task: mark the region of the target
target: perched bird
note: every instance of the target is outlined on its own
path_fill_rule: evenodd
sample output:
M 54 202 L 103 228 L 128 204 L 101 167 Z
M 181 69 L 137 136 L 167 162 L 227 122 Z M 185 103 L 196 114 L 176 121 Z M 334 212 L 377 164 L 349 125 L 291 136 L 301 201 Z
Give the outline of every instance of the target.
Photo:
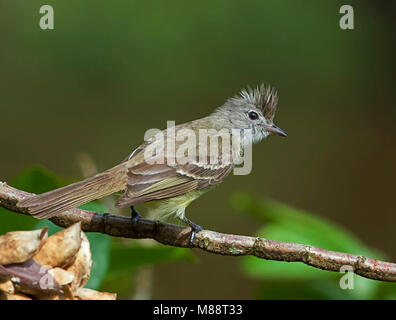
M 203 228 L 185 217 L 185 209 L 193 201 L 223 181 L 238 163 L 243 160 L 245 148 L 273 134 L 286 137 L 286 133 L 276 126 L 273 122 L 278 102 L 277 92 L 269 86 L 261 85 L 253 89 L 242 90 L 239 95 L 227 99 L 223 105 L 217 108 L 209 115 L 203 118 L 168 128 L 155 134 L 136 149 L 119 165 L 85 180 L 51 191 L 22 200 L 18 205 L 27 208 L 31 215 L 38 218 L 49 218 L 73 208 L 120 191 L 125 191 L 115 205 L 120 208 L 130 207 L 132 211 L 132 218 L 135 223 L 140 216 L 134 208 L 136 204 L 145 203 L 153 215 L 177 218 L 191 226 L 193 234 Z M 208 140 L 217 142 L 209 145 Z M 218 144 L 218 137 L 222 138 Z M 201 138 L 204 133 L 206 138 Z

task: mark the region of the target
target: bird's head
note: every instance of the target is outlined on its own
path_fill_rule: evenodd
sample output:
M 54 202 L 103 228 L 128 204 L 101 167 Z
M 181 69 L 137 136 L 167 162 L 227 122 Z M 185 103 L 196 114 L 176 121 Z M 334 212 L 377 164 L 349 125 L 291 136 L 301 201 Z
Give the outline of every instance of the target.
M 233 97 L 228 99 L 225 104 L 215 110 L 213 114 L 219 116 L 228 118 L 231 129 L 251 129 L 253 142 L 257 142 L 267 137 L 271 134 L 276 134 L 284 137 L 288 136 L 283 130 L 276 126 L 273 122 L 277 107 L 278 101 L 278 95 L 275 89 L 269 86 L 263 84 L 253 89 L 249 87 L 241 91 L 239 95 Z

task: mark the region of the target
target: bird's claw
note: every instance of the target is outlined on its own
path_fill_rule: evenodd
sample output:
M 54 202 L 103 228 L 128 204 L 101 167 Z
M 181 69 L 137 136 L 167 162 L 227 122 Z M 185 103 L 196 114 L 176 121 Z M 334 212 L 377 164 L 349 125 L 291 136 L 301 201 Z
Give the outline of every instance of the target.
M 196 233 L 201 232 L 199 231 L 203 230 L 203 227 L 184 217 L 183 220 L 183 221 L 191 227 L 191 231 L 190 235 L 189 242 L 190 247 L 192 247 L 195 239 Z
M 133 226 L 136 226 L 137 223 L 140 218 L 142 218 L 142 217 L 136 210 L 132 205 L 131 207 L 131 218 Z

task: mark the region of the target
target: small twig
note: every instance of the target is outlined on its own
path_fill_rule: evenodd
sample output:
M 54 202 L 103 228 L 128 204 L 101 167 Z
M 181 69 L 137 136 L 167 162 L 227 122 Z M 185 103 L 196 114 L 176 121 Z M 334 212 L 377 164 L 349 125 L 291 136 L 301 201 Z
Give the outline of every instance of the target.
M 339 252 L 331 251 L 303 244 L 284 242 L 255 237 L 227 234 L 207 230 L 203 230 L 196 234 L 192 247 L 199 248 L 205 251 L 217 254 L 235 256 L 252 255 L 263 259 L 293 262 L 300 262 L 324 270 L 339 272 L 341 267 L 345 265 L 351 266 L 356 274 L 372 279 L 386 281 L 396 281 L 396 264 L 373 259 L 362 256 Z M 145 238 L 151 238 L 163 244 L 181 247 L 189 247 L 190 228 L 170 224 L 146 219 L 139 219 L 136 225 L 132 225 L 131 219 L 126 217 L 116 215 L 99 213 L 85 210 L 73 209 L 49 219 L 60 227 L 67 227 L 81 220 L 83 230 L 87 232 L 99 232 L 113 236 L 138 239 Z M 4 183 L 0 185 L 0 206 L 18 213 L 27 214 L 26 208 L 17 207 L 18 201 L 34 195 L 11 187 Z

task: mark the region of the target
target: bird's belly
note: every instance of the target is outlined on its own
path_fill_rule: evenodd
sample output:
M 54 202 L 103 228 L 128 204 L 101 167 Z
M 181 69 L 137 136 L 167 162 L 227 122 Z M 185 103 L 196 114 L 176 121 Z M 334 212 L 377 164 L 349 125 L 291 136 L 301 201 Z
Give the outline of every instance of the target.
M 174 218 L 184 218 L 185 209 L 189 204 L 198 198 L 203 194 L 212 189 L 214 187 L 211 186 L 201 190 L 195 190 L 179 196 L 166 199 L 156 200 L 150 201 L 143 204 L 148 210 L 148 214 L 150 219 L 168 220 Z

